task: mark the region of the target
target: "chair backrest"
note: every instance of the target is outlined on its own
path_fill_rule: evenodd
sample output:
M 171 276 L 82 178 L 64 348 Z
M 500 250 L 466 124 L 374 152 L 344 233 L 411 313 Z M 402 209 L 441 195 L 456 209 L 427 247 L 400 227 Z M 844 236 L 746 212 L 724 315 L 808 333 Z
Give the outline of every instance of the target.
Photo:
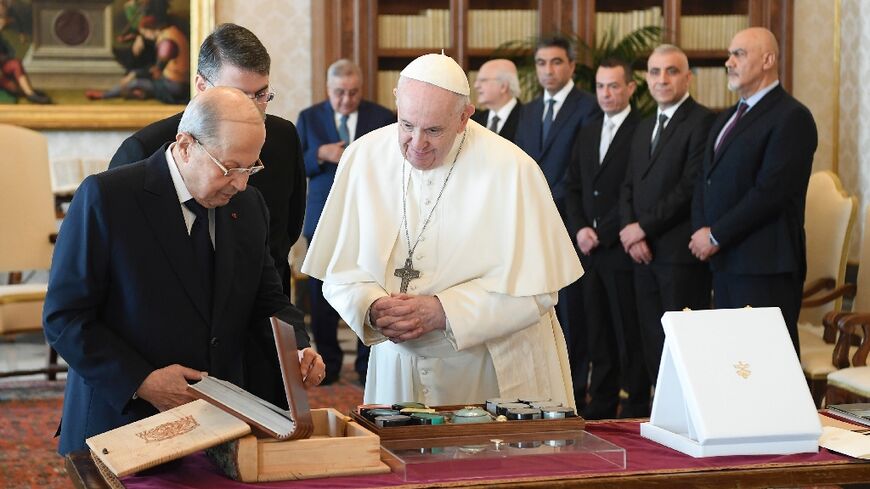
M 812 174 L 808 186 L 805 216 L 807 270 L 806 285 L 820 278 L 834 278 L 838 287 L 844 282 L 847 257 L 858 206 L 856 197 L 849 197 L 843 189 L 838 177 L 830 171 L 820 171 Z M 800 321 L 815 324 L 821 324 L 824 314 L 832 310 L 839 310 L 842 306 L 840 299 L 819 307 L 801 309 Z
M 56 217 L 50 175 L 47 141 L 44 135 L 32 130 L 0 123 L 0 145 L 3 155 L 0 159 L 0 173 L 6 183 L 0 193 L 0 271 L 40 270 L 49 269 L 52 251 L 49 236 L 57 231 Z
M 853 303 L 852 311 L 861 312 L 870 312 L 870 203 L 865 209 L 865 214 L 863 223 L 863 234 L 860 248 L 858 272 L 856 282 L 856 296 Z

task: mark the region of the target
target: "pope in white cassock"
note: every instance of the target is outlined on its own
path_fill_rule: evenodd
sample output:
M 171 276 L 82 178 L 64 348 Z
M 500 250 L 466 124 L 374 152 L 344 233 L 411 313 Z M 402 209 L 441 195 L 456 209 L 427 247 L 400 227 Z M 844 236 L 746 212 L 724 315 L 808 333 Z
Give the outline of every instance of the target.
M 516 146 L 469 119 L 474 110 L 468 99 L 469 87 L 464 71 L 446 55 L 429 54 L 412 61 L 401 73 L 396 92 L 398 122 L 358 138 L 343 153 L 330 194 L 301 271 L 324 282 L 324 296 L 363 341 L 372 346 L 364 398 L 365 403 L 421 402 L 431 405 L 478 403 L 492 397 L 548 398 L 574 407 L 573 390 L 565 341 L 554 311 L 558 291 L 582 276 L 582 268 L 537 163 Z

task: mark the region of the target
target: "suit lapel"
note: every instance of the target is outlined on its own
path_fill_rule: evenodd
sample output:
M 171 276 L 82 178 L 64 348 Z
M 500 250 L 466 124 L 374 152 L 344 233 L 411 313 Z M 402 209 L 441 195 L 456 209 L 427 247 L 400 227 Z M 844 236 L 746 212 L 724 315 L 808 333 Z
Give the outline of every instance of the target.
M 174 187 L 164 154 L 167 146 L 165 144 L 162 149 L 151 157 L 146 164 L 145 180 L 140 201 L 143 213 L 173 270 L 205 321 L 208 322 L 207 299 L 196 264 L 192 244 L 185 225 L 177 194 Z
M 341 140 L 335 122 L 335 113 L 328 100 L 322 104 L 323 109 L 321 113 L 322 121 L 327 129 L 330 140 L 336 142 Z
M 522 104 L 518 99 L 517 103 L 512 110 L 499 133 L 501 135 L 515 135 L 515 129 L 517 125 Z
M 539 97 L 530 103 L 528 107 L 529 111 L 530 127 L 523 129 L 528 132 L 523 136 L 529 138 L 531 142 L 529 150 L 537 151 L 537 154 L 530 154 L 536 161 L 540 162 L 543 151 L 541 139 L 543 111 L 543 97 Z
M 235 263 L 236 242 L 234 226 L 236 220 L 247 217 L 239 214 L 233 198 L 229 203 L 222 207 L 215 209 L 215 282 L 213 296 L 213 318 L 218 318 L 221 311 L 222 306 L 228 303 L 228 298 L 233 275 L 233 268 Z
M 752 125 L 755 121 L 759 119 L 777 103 L 784 93 L 780 85 L 767 94 L 748 111 L 743 116 L 733 128 L 724 140 L 720 142 L 719 150 L 713 152 L 713 164 L 711 165 L 710 172 L 714 168 L 732 143 L 740 134 Z M 729 115 L 721 126 L 717 128 L 715 133 L 717 137 L 736 110 L 736 105 L 729 111 Z
M 599 163 L 601 160 L 600 152 L 601 134 L 603 123 L 603 116 L 599 116 L 590 126 L 592 133 L 589 138 L 590 152 L 592 156 L 587 162 L 589 174 L 593 176 L 593 180 L 596 180 L 600 174 L 604 165 Z
M 659 142 L 651 155 L 647 166 L 643 173 L 644 176 L 657 160 L 659 156 L 667 145 L 668 142 L 679 129 L 680 124 L 687 118 L 695 103 L 690 96 L 679 107 L 668 122 L 661 135 Z M 655 121 L 653 124 L 653 131 L 655 128 Z
M 630 136 L 633 125 L 634 127 L 635 111 L 633 108 L 622 123 L 613 137 L 606 153 L 600 167 L 603 168 L 611 161 L 617 148 L 630 144 Z M 600 148 L 600 132 L 598 137 L 599 141 L 598 147 Z
M 567 120 L 576 110 L 576 106 L 579 100 L 579 94 L 576 88 L 571 90 L 559 110 L 548 133 L 547 137 L 542 148 L 542 156 L 552 144 L 561 128 L 565 125 Z

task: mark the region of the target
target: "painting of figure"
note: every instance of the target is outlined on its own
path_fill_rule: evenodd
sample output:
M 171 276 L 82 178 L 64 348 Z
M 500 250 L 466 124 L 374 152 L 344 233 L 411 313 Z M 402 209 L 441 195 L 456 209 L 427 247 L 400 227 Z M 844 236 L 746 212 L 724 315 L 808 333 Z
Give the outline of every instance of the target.
M 89 0 L 85 2 L 46 0 L 0 0 L 0 104 L 83 104 L 104 105 L 183 104 L 190 100 L 190 0 Z

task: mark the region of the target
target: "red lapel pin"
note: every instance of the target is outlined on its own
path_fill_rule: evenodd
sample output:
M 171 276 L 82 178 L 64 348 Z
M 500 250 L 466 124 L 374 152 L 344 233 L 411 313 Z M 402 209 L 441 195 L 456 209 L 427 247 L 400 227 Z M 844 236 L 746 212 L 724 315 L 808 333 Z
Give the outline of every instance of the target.
M 231 214 L 231 218 L 233 219 L 237 219 L 238 218 L 238 214 L 236 212 L 232 212 Z

